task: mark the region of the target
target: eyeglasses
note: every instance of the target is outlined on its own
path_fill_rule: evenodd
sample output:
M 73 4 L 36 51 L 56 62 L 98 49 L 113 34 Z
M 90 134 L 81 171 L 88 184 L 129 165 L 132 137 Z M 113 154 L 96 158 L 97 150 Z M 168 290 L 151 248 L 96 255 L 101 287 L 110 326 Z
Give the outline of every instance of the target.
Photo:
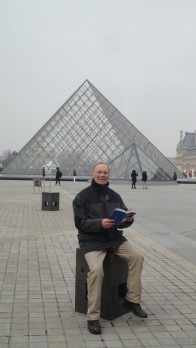
M 95 174 L 101 175 L 101 174 L 105 175 L 109 175 L 109 172 L 105 171 L 94 171 Z

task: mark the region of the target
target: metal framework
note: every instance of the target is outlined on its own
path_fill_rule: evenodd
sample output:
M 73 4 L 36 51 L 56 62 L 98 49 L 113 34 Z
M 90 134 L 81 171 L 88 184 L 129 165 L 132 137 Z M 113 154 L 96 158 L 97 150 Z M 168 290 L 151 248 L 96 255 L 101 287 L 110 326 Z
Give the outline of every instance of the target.
M 21 150 L 16 156 L 2 172 L 12 174 L 41 174 L 43 166 L 46 170 L 46 174 L 54 174 L 56 167 L 59 166 L 64 175 L 72 175 L 74 168 L 79 176 L 86 176 L 90 175 L 92 165 L 99 161 L 106 161 L 110 166 L 112 178 L 123 179 L 130 179 L 130 173 L 134 169 L 138 172 L 140 177 L 143 170 L 147 170 L 149 179 L 160 180 L 171 180 L 175 170 L 181 178 L 181 174 L 175 166 L 128 120 L 87 80 L 86 80 Z

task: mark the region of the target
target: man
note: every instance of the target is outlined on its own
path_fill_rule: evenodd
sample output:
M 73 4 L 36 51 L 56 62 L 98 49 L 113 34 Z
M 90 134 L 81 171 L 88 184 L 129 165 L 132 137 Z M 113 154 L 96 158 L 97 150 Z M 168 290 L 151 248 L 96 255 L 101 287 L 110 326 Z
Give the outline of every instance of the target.
M 141 274 L 143 263 L 143 256 L 136 250 L 135 250 L 123 235 L 122 229 L 130 226 L 133 223 L 134 217 L 128 217 L 126 221 L 117 226 L 115 225 L 115 221 L 108 218 L 115 208 L 127 209 L 119 194 L 109 188 L 109 168 L 107 164 L 103 162 L 99 162 L 92 168 L 92 181 L 90 186 L 78 193 L 73 201 L 73 206 L 75 225 L 78 230 L 78 236 L 79 246 L 85 250 L 85 257 L 89 267 L 89 272 L 87 277 L 88 297 L 88 307 L 87 316 L 88 330 L 93 334 L 101 334 L 100 319 L 100 312 L 101 292 L 103 276 L 103 261 L 106 255 L 107 251 L 113 252 L 127 261 L 128 265 L 127 291 L 124 304 L 126 308 L 133 312 L 137 316 L 143 318 L 147 318 L 147 313 L 140 307 L 141 297 Z
M 136 189 L 136 183 L 138 174 L 135 169 L 131 171 L 133 172 L 131 174 L 132 182 L 132 189 Z
M 62 175 L 62 174 L 59 167 L 57 167 L 56 170 L 56 186 L 58 182 L 59 186 L 60 184 L 60 179 Z
M 44 179 L 45 177 L 45 167 L 43 167 L 42 170 L 42 175 Z
M 147 171 L 143 171 L 142 174 L 143 189 L 147 189 L 147 179 L 148 175 L 147 177 Z
M 74 168 L 73 173 L 73 180 L 75 183 L 76 179 L 76 170 Z

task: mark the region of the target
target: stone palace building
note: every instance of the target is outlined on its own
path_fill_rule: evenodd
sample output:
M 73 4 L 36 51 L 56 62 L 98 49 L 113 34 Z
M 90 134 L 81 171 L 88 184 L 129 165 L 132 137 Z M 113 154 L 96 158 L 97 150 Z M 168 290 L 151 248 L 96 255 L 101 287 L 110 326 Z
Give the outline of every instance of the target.
M 196 130 L 194 133 L 186 132 L 185 133 L 183 137 L 183 131 L 180 131 L 180 138 L 176 151 L 176 161 L 178 169 L 182 172 L 186 172 L 191 173 L 192 171 L 196 172 Z

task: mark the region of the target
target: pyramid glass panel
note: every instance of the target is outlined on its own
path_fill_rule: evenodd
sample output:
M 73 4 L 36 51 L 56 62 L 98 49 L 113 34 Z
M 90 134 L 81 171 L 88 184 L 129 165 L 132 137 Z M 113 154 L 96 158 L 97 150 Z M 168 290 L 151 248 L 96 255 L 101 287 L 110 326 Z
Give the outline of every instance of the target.
M 79 176 L 89 176 L 93 165 L 98 161 L 105 161 L 110 165 L 111 171 L 111 178 L 122 179 L 130 179 L 130 174 L 133 169 L 137 170 L 140 178 L 143 170 L 148 171 L 148 179 L 161 180 L 171 180 L 175 170 L 178 174 L 178 178 L 183 176 L 174 165 L 129 121 L 87 80 L 76 90 L 76 91 L 29 141 L 9 164 L 3 169 L 2 173 L 27 175 L 40 175 L 44 166 L 46 170 L 46 174 L 54 174 L 57 166 L 61 168 L 63 175 L 72 175 L 74 168 Z

